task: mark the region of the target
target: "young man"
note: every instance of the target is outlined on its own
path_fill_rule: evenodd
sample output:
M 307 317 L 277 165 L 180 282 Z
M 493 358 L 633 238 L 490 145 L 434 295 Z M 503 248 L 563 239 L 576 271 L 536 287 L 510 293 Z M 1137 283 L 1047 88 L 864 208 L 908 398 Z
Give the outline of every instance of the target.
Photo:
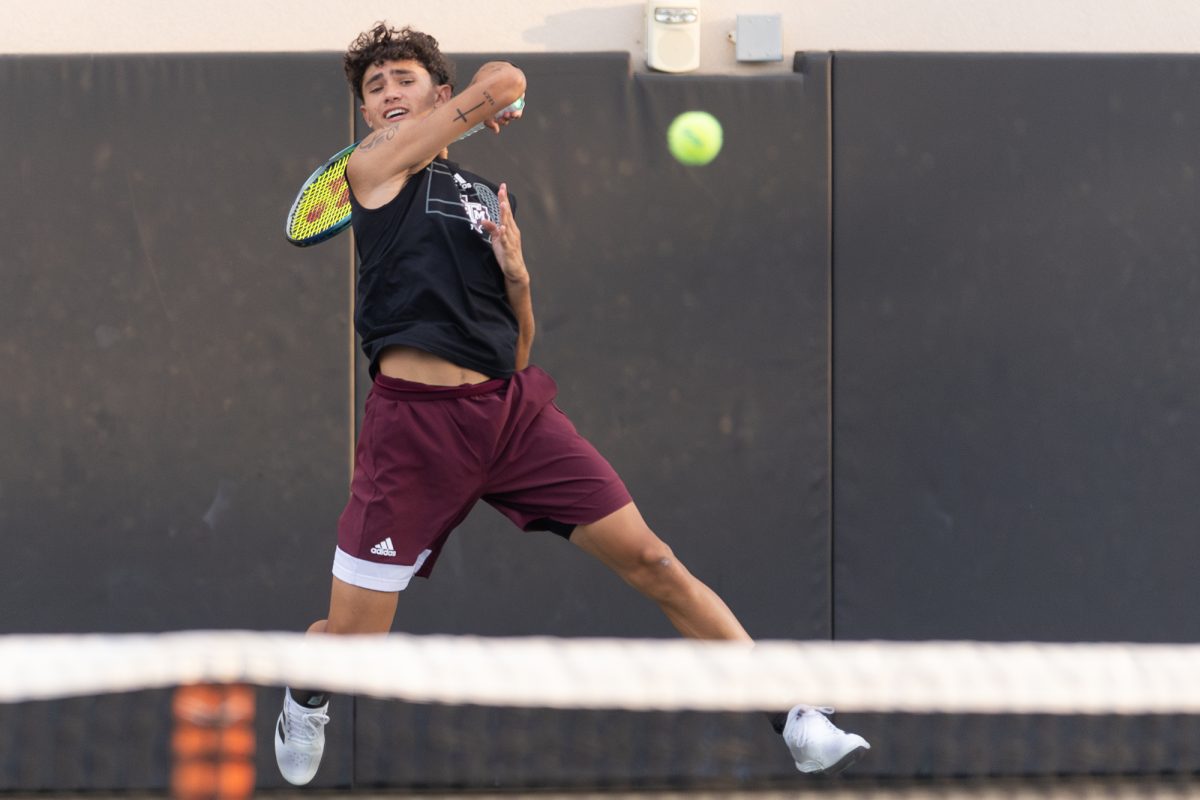
M 346 166 L 360 263 L 355 323 L 375 381 L 365 407 L 349 503 L 340 517 L 329 616 L 311 625 L 309 633 L 344 634 L 386 633 L 391 629 L 399 595 L 414 575 L 428 576 L 447 537 L 481 498 L 525 530 L 549 530 L 562 536 L 609 567 L 658 605 L 683 636 L 748 642 L 749 636 L 723 601 L 685 568 L 646 524 L 618 475 L 554 405 L 556 385 L 546 373 L 528 363 L 534 328 L 529 276 L 509 192 L 445 159 L 445 147 L 479 122 L 497 133 L 521 114 L 501 111 L 525 94 L 525 74 L 506 61 L 484 64 L 461 94 L 452 95 L 452 69 L 430 35 L 380 24 L 359 36 L 345 55 L 345 71 L 371 132 L 354 152 Z M 313 691 L 288 690 L 276 730 L 276 754 L 281 773 L 293 784 L 306 784 L 315 775 L 323 751 L 328 697 Z M 821 710 L 802 705 L 773 718 L 801 772 L 838 772 L 870 747 L 863 738 L 837 729 Z

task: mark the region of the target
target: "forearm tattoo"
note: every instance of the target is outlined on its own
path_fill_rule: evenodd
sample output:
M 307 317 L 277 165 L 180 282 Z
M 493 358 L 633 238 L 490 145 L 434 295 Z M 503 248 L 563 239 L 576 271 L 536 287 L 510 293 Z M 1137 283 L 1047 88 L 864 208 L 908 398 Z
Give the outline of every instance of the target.
M 481 102 L 465 110 L 456 108 L 456 119 L 466 123 L 467 119 L 466 115 L 485 105 L 485 102 Z

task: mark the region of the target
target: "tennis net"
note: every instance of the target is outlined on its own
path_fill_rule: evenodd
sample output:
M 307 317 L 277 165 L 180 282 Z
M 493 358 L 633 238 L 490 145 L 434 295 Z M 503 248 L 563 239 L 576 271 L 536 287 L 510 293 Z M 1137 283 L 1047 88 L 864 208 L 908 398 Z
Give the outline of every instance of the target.
M 1061 796 L 1191 796 L 1193 775 L 1200 771 L 1200 646 L 1174 645 L 939 642 L 761 642 L 756 645 L 680 641 L 427 636 L 309 637 L 293 634 L 227 631 L 148 635 L 0 636 L 0 792 L 133 792 L 191 797 L 240 797 L 287 788 L 274 769 L 272 739 L 283 684 L 334 692 L 326 755 L 314 788 L 365 795 L 390 792 L 576 791 L 813 792 L 825 796 L 888 796 L 917 787 L 931 796 L 1028 796 L 1047 785 Z M 873 748 L 852 772 L 834 782 L 799 776 L 764 714 L 801 702 L 836 707 L 838 726 L 866 735 Z

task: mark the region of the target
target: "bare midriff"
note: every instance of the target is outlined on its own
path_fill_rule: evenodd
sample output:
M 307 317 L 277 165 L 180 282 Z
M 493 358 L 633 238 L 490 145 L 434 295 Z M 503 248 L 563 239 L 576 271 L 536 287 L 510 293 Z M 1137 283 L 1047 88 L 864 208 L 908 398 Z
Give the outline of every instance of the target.
M 455 364 L 441 357 L 427 352 L 404 346 L 392 346 L 384 350 L 378 359 L 379 372 L 385 376 L 433 386 L 455 386 L 480 383 L 490 380 L 487 375 Z

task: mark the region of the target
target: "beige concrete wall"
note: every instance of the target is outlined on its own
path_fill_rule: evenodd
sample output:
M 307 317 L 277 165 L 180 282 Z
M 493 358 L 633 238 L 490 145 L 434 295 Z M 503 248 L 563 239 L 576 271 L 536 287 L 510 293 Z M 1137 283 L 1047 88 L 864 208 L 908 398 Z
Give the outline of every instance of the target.
M 432 32 L 449 52 L 557 52 L 615 50 L 632 52 L 635 69 L 644 69 L 644 3 L 625 0 L 426 0 L 419 2 L 364 0 L 56 0 L 46 3 L 0 0 L 0 53 L 207 51 L 339 51 L 361 29 L 378 19 L 410 24 Z M 1028 51 L 1095 52 L 1200 52 L 1200 0 L 702 0 L 701 73 L 748 73 L 791 70 L 791 52 L 809 50 Z M 784 61 L 761 65 L 738 65 L 727 37 L 739 14 L 782 14 Z

